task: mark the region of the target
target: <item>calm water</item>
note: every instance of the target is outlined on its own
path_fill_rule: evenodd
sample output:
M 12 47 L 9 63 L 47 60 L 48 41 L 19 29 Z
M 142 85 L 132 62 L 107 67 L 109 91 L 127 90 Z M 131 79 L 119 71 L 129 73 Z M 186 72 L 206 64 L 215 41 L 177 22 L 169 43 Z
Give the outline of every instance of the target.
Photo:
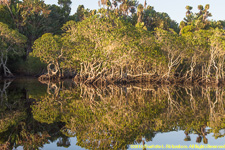
M 34 79 L 21 79 L 12 81 L 1 81 L 0 86 L 0 150 L 8 149 L 29 150 L 37 149 L 50 150 L 61 150 L 66 149 L 70 150 L 93 149 L 131 149 L 144 149 L 143 145 L 148 149 L 179 149 L 179 146 L 188 149 L 199 149 L 197 148 L 213 149 L 209 146 L 219 146 L 214 149 L 225 149 L 225 98 L 225 93 L 224 88 L 200 87 L 159 86 L 145 85 L 95 87 L 79 85 L 71 81 L 66 81 L 58 83 L 41 83 Z

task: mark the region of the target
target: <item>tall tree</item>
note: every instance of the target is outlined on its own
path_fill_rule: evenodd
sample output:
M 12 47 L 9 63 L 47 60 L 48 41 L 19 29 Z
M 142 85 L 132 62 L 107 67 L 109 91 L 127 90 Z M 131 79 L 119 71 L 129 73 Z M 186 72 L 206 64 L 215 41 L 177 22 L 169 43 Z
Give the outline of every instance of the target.
M 14 21 L 12 17 L 10 12 L 8 10 L 7 6 L 3 5 L 0 5 L 0 22 L 2 22 L 8 25 L 10 26 L 8 27 L 15 28 Z
M 165 30 L 169 30 L 169 28 L 171 28 L 175 30 L 177 32 L 179 32 L 178 24 L 173 20 L 171 19 L 167 13 L 163 13 L 155 11 L 153 6 L 149 6 L 149 4 L 146 9 L 143 9 L 143 5 L 139 4 L 141 7 L 139 8 L 138 6 L 138 11 L 137 13 L 138 17 L 137 22 L 142 21 L 147 29 L 150 31 L 156 30 L 154 29 L 157 28 L 161 28 Z M 133 19 L 135 17 L 134 15 Z
M 59 34 L 63 31 L 61 31 L 61 27 L 68 21 L 68 17 L 67 19 L 62 13 L 62 8 L 56 5 L 51 5 L 49 8 L 50 12 L 51 11 L 50 13 L 43 23 L 44 23 L 43 25 L 44 29 L 43 27 L 45 33 L 48 33 Z
M 18 22 L 20 26 L 19 29 L 20 33 L 26 35 L 29 40 L 27 44 L 27 51 L 26 49 L 27 56 L 32 50 L 32 48 L 33 42 L 45 32 L 44 29 L 45 28 L 44 25 L 45 20 L 48 16 L 50 12 L 49 7 L 45 4 L 43 0 L 25 0 L 19 5 L 20 9 L 19 12 L 22 18 L 23 19 L 19 22 Z
M 70 4 L 71 5 L 72 4 L 71 0 L 58 0 L 58 3 L 62 9 L 61 10 L 64 17 L 68 18 L 70 14 L 71 10 Z
M 77 12 L 75 14 L 76 21 L 82 21 L 84 18 L 84 12 L 85 10 L 84 5 L 79 5 L 77 9 Z
M 48 16 L 50 12 L 49 7 L 45 4 L 43 0 L 23 0 L 22 2 L 17 0 L 12 0 L 10 1 L 4 1 L 3 5 L 7 6 L 8 10 L 10 13 L 13 20 L 13 23 L 15 27 L 16 28 L 20 31 L 19 32 L 26 36 L 29 40 L 27 44 L 26 50 L 26 54 L 29 55 L 27 54 L 33 50 L 31 48 L 34 41 L 35 40 L 45 32 L 44 25 L 45 20 Z

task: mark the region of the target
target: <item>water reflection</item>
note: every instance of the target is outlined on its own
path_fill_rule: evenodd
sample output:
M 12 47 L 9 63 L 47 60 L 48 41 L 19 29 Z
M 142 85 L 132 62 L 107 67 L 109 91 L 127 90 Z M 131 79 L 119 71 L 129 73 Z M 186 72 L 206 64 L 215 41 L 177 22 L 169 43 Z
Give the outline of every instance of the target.
M 76 145 L 88 149 L 127 149 L 130 144 L 139 144 L 143 145 L 153 140 L 158 133 L 163 133 L 175 131 L 183 131 L 184 135 L 183 141 L 195 143 L 211 144 L 206 135 L 213 134 L 215 139 L 224 137 L 225 133 L 224 88 L 220 87 L 193 87 L 165 86 L 143 85 L 131 85 L 123 86 L 117 85 L 112 85 L 105 87 L 99 87 L 79 85 L 71 81 L 65 81 L 58 83 L 48 82 L 40 83 L 35 80 L 17 80 L 15 81 L 5 81 L 1 84 L 0 95 L 0 149 L 12 149 L 22 145 L 24 149 L 38 149 L 49 143 L 55 142 L 58 147 L 70 148 L 71 144 L 71 137 L 76 137 L 77 142 Z M 190 138 L 192 134 L 197 135 L 196 139 Z

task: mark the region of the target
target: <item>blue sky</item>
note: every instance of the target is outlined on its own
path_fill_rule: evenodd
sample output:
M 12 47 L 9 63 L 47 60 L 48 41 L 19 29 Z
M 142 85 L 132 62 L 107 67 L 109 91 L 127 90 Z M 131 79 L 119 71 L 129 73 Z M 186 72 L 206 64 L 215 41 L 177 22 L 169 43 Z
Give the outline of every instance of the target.
M 197 7 L 200 3 L 201 5 L 210 4 L 210 10 L 209 10 L 212 14 L 213 15 L 211 18 L 211 19 L 216 20 L 225 20 L 225 0 L 147 0 L 147 4 L 153 6 L 154 6 L 155 10 L 159 12 L 164 12 L 168 13 L 171 18 L 179 23 L 181 21 L 182 21 L 185 15 L 186 9 L 185 11 L 185 6 L 188 5 L 193 6 L 193 12 L 198 12 Z M 79 5 L 83 4 L 85 7 L 85 8 L 94 9 L 98 9 L 98 0 L 71 0 L 72 2 L 72 7 L 71 5 L 73 15 L 74 11 L 75 13 L 78 6 Z M 44 1 L 48 4 L 57 4 L 57 1 L 59 0 L 46 0 Z M 139 0 L 139 3 L 144 3 L 144 0 Z

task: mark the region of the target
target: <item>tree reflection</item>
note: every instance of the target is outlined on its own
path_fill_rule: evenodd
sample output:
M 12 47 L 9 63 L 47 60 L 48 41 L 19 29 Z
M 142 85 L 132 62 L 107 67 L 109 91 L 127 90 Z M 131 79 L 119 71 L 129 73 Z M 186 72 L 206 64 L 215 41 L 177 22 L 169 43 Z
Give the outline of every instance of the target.
M 57 146 L 62 147 L 70 147 L 71 144 L 70 137 L 77 137 L 77 145 L 89 149 L 127 149 L 130 144 L 144 144 L 147 142 L 152 141 L 157 133 L 183 130 L 185 134 L 184 141 L 191 141 L 190 134 L 194 134 L 198 135 L 195 143 L 201 143 L 208 144 L 207 134 L 213 133 L 216 139 L 225 136 L 225 131 L 224 96 L 224 89 L 219 87 L 180 87 L 176 86 L 136 85 L 110 85 L 106 87 L 87 86 L 83 84 L 77 85 L 72 82 L 63 81 L 59 83 L 52 83 L 46 82 L 47 90 L 45 94 L 38 95 L 38 94 L 26 96 L 27 100 L 33 99 L 32 103 L 22 102 L 13 104 L 8 102 L 12 109 L 7 108 L 2 111 L 2 116 L 0 119 L 0 123 L 4 123 L 9 125 L 2 125 L 0 132 L 2 146 L 9 144 L 12 149 L 13 144 L 17 146 L 21 145 L 26 149 L 34 148 L 37 149 L 49 142 L 57 141 Z M 12 139 L 12 135 L 16 137 Z
M 6 150 L 16 148 L 22 145 L 24 150 L 37 149 L 41 148 L 44 144 L 49 143 L 54 136 L 57 136 L 55 140 L 56 140 L 60 137 L 57 133 L 63 126 L 59 124 L 63 123 L 54 123 L 51 125 L 42 124 L 33 119 L 32 113 L 30 107 L 33 103 L 34 99 L 29 98 L 28 91 L 22 84 L 18 86 L 14 84 L 10 87 L 3 84 L 2 87 L 8 87 L 3 90 L 5 94 L 4 99 L 1 99 L 1 108 L 5 108 L 0 110 L 0 149 Z M 31 89 L 29 87 L 29 92 L 32 93 Z M 38 88 L 33 88 L 37 91 Z M 32 86 L 35 85 L 31 82 Z
M 111 85 L 106 87 L 87 86 L 82 84 L 71 90 L 64 90 L 60 90 L 57 98 L 52 97 L 52 101 L 54 101 L 51 105 L 44 103 L 50 101 L 47 96 L 39 102 L 33 108 L 34 114 L 38 114 L 39 111 L 45 114 L 49 114 L 35 108 L 43 108 L 47 105 L 54 107 L 53 111 L 54 113 L 59 112 L 57 116 L 57 120 L 66 123 L 62 130 L 65 135 L 70 137 L 75 136 L 77 137 L 77 145 L 90 149 L 127 149 L 129 144 L 145 143 L 152 140 L 157 133 L 160 132 L 176 131 L 179 129 L 185 130 L 185 133 L 194 134 L 193 133 L 200 135 L 195 142 L 203 141 L 205 144 L 209 142 L 206 137 L 207 133 L 202 131 L 209 124 L 213 122 L 212 114 L 215 114 L 215 108 L 220 107 L 221 109 L 216 109 L 216 111 L 222 113 L 222 104 L 218 105 L 217 101 L 221 101 L 221 94 L 223 94 L 220 88 L 207 88 L 185 87 L 186 88 L 166 86 L 159 87 L 139 85 L 125 86 L 115 86 Z M 48 121 L 54 122 L 56 117 L 53 117 L 44 122 L 49 123 Z M 190 136 L 186 134 L 185 141 L 191 141 Z M 42 122 L 46 117 L 41 117 L 38 121 Z M 40 117 L 42 115 L 36 115 Z M 209 92 L 211 96 L 208 95 Z

